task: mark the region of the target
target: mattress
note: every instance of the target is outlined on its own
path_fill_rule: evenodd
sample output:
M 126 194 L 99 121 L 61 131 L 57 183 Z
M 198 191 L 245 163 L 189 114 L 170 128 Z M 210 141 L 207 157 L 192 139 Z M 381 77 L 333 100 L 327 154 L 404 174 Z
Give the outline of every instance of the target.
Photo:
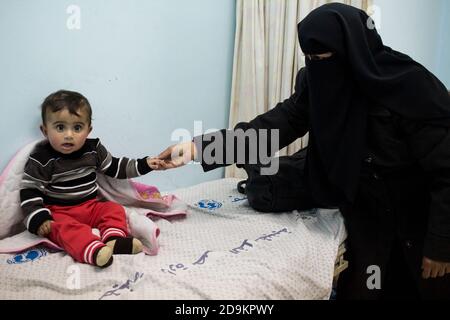
M 338 210 L 315 209 L 303 212 L 296 211 L 277 214 L 266 214 L 257 212 L 250 208 L 246 198 L 236 190 L 237 179 L 222 179 L 176 190 L 170 191 L 189 205 L 187 218 L 155 220 L 161 231 L 159 238 L 160 249 L 158 255 L 150 256 L 143 253 L 135 255 L 115 255 L 113 265 L 103 270 L 89 265 L 77 263 L 64 252 L 56 252 L 44 247 L 38 247 L 19 254 L 0 254 L 0 299 L 98 299 L 102 300 L 123 299 L 193 300 L 204 299 L 225 300 L 282 299 L 330 299 L 334 277 L 346 267 L 342 256 L 346 234 L 342 216 Z

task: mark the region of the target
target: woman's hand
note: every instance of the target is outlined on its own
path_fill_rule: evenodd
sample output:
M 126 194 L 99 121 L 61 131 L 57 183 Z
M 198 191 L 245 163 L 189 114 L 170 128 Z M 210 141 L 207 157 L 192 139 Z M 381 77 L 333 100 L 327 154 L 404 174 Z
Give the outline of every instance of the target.
M 432 260 L 426 257 L 423 258 L 422 267 L 422 277 L 425 279 L 431 278 L 442 277 L 446 274 L 450 274 L 450 263 L 443 262 L 437 261 Z
M 159 160 L 159 162 L 155 162 L 158 168 L 157 170 L 163 170 L 175 168 L 180 167 L 186 164 L 195 159 L 197 155 L 197 151 L 194 143 L 190 141 L 188 142 L 183 142 L 169 147 L 158 155 L 155 159 Z
M 153 170 L 163 170 L 164 168 L 162 166 L 162 162 L 164 162 L 164 161 L 154 157 L 148 158 L 147 159 L 147 163 L 149 167 Z

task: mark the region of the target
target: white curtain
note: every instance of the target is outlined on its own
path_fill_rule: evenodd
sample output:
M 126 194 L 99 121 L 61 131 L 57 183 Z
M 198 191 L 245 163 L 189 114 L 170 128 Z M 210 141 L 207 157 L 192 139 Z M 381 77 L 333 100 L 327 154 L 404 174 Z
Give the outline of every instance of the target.
M 236 7 L 236 24 L 235 43 L 229 127 L 233 128 L 239 122 L 248 122 L 258 115 L 266 112 L 280 102 L 292 95 L 298 70 L 304 65 L 304 59 L 299 48 L 297 32 L 297 25 L 310 11 L 319 6 L 333 1 L 320 0 L 237 0 Z M 308 144 L 308 137 L 301 138 L 279 152 L 279 155 L 292 154 Z M 233 165 L 226 169 L 226 177 L 246 177 L 245 171 Z M 367 11 L 371 0 L 349 0 L 347 1 L 334 1 L 349 4 Z

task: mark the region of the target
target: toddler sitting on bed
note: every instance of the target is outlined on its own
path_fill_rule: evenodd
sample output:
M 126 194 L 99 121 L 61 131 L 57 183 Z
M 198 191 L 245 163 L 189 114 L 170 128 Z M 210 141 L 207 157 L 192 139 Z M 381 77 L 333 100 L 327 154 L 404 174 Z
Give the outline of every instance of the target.
M 76 92 L 62 90 L 48 96 L 41 106 L 42 120 L 41 131 L 47 139 L 35 147 L 25 166 L 20 193 L 22 210 L 26 217 L 24 222 L 29 232 L 48 238 L 60 246 L 77 261 L 103 267 L 109 266 L 113 261 L 113 254 L 135 254 L 142 251 L 142 243 L 137 239 L 129 236 L 124 208 L 119 204 L 108 201 L 104 202 L 97 200 L 96 171 L 101 172 L 111 177 L 119 179 L 133 178 L 147 173 L 156 168 L 158 160 L 146 158 L 136 160 L 123 157 L 119 159 L 112 156 L 98 139 L 87 139 L 92 129 L 91 122 L 92 111 L 88 100 L 82 95 Z M 92 227 L 99 229 L 100 237 L 92 233 Z

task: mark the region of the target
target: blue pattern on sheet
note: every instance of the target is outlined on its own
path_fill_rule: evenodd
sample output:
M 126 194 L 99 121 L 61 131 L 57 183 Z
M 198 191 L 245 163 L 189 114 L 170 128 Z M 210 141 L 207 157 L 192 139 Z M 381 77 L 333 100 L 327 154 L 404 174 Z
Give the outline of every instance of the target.
M 202 209 L 207 209 L 211 211 L 216 210 L 222 207 L 223 203 L 215 200 L 201 200 L 194 205 Z
M 9 264 L 20 264 L 29 262 L 37 260 L 48 254 L 47 250 L 43 248 L 36 248 L 17 254 L 11 258 L 7 260 L 8 265 Z

